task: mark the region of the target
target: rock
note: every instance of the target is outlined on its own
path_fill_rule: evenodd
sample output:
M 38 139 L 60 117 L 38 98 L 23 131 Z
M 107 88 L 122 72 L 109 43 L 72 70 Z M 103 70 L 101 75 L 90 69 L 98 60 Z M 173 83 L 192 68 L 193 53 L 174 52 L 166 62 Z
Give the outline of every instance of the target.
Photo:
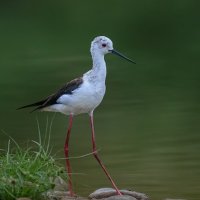
M 89 198 L 94 199 L 92 198 L 100 199 L 112 196 L 115 196 L 116 195 L 116 191 L 114 189 L 110 188 L 101 188 L 99 189 L 98 189 L 89 195 Z
M 55 191 L 51 190 L 53 191 L 48 191 L 46 195 L 46 198 L 49 200 L 60 200 L 64 197 L 70 197 L 69 192 L 63 191 Z
M 54 187 L 54 191 L 67 191 L 68 190 L 68 186 L 66 182 L 60 177 L 59 176 L 55 178 L 54 182 L 55 186 Z
M 112 196 L 107 198 L 103 198 L 103 200 L 138 200 L 136 198 L 131 196 L 125 195 L 122 196 L 118 195 L 114 195 L 116 196 Z
M 134 197 L 138 200 L 149 200 L 148 196 L 143 193 L 141 193 L 129 190 L 120 190 L 121 193 L 125 195 L 128 195 Z
M 87 198 L 83 198 L 78 196 L 71 197 L 69 191 L 57 191 L 51 190 L 53 191 L 48 191 L 45 197 L 46 197 L 47 200 L 88 200 Z
M 20 197 L 20 198 L 15 199 L 17 200 L 32 200 L 30 198 L 24 197 Z
M 100 188 L 102 189 L 98 189 L 94 192 L 89 195 L 90 200 L 91 199 L 95 199 L 110 200 L 116 200 L 120 199 L 125 200 L 147 200 L 149 199 L 145 194 L 129 190 L 120 190 L 120 192 L 124 195 L 122 196 L 116 195 L 116 191 L 114 189 L 110 188 Z

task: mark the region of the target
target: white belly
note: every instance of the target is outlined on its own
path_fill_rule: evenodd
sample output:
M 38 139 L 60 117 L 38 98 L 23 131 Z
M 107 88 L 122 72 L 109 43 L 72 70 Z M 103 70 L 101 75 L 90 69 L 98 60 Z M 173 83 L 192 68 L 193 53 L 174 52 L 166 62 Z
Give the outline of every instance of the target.
M 85 81 L 81 86 L 81 87 L 73 91 L 73 94 L 67 94 L 63 95 L 57 100 L 57 104 L 55 104 L 44 109 L 45 111 L 49 111 L 60 112 L 67 115 L 72 114 L 76 115 L 82 113 L 89 113 L 95 109 L 101 102 L 104 96 L 105 92 L 105 84 L 92 84 L 89 82 Z

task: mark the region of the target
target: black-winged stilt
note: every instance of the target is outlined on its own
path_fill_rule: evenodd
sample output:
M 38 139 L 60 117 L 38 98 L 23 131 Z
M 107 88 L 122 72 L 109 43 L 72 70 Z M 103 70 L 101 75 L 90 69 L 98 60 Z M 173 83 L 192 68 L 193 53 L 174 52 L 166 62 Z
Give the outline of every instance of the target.
M 71 196 L 75 195 L 72 188 L 71 169 L 69 158 L 69 141 L 72 125 L 73 120 L 73 116 L 79 114 L 84 113 L 88 113 L 90 118 L 90 124 L 92 132 L 92 152 L 94 156 L 111 182 L 117 193 L 117 194 L 122 195 L 106 169 L 104 165 L 100 159 L 97 151 L 95 139 L 95 134 L 93 118 L 93 112 L 95 109 L 101 102 L 104 96 L 106 88 L 105 84 L 106 74 L 106 64 L 104 59 L 104 55 L 111 53 L 119 56 L 133 63 L 136 63 L 120 53 L 113 49 L 113 45 L 112 41 L 108 38 L 104 36 L 99 36 L 94 39 L 91 44 L 91 52 L 93 63 L 92 69 L 85 73 L 82 77 L 74 79 L 66 84 L 55 93 L 42 100 L 38 102 L 21 107 L 19 109 L 30 107 L 37 107 L 33 110 L 47 111 L 54 112 L 59 112 L 69 116 L 69 124 L 64 149 L 66 160 L 67 171 L 69 178 L 69 191 Z

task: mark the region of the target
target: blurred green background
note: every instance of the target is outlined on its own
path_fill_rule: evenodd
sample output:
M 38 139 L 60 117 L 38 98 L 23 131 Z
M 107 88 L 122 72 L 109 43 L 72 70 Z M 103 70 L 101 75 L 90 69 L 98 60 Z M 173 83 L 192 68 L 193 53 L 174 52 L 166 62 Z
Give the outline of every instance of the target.
M 0 97 L 1 101 L 0 108 L 1 112 L 0 119 L 0 148 L 6 148 L 8 137 L 2 132 L 5 132 L 21 144 L 26 144 L 26 140 L 37 140 L 38 136 L 36 119 L 39 120 L 41 131 L 44 136 L 47 118 L 49 122 L 55 115 L 50 113 L 36 113 L 29 114 L 28 110 L 15 111 L 17 107 L 36 101 L 52 93 L 66 82 L 82 74 L 91 68 L 91 60 L 89 51 L 91 39 L 99 35 L 106 35 L 112 39 L 115 48 L 136 61 L 138 65 L 133 65 L 117 57 L 110 55 L 106 56 L 108 72 L 107 83 L 107 93 L 101 105 L 95 113 L 96 137 L 101 156 L 103 160 L 117 184 L 121 188 L 128 188 L 148 194 L 152 199 L 157 200 L 168 198 L 180 198 L 194 200 L 199 199 L 200 193 L 200 85 L 200 11 L 200 2 L 192 0 L 161 1 L 155 0 L 95 1 L 90 0 L 80 1 L 28 1 L 13 1 L 0 1 Z M 75 190 L 79 195 L 87 195 L 97 188 L 111 186 L 102 171 L 91 155 L 87 157 L 72 160 L 74 184 Z M 75 118 L 70 144 L 71 156 L 79 156 L 91 152 L 89 120 L 87 115 L 82 115 Z M 63 157 L 63 147 L 68 121 L 67 117 L 57 113 L 53 122 L 51 146 L 58 157 Z

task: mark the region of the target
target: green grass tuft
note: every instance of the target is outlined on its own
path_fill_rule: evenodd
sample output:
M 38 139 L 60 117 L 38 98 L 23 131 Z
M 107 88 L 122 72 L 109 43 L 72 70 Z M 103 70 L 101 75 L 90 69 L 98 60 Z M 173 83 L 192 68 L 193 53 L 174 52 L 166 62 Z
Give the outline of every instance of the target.
M 42 199 L 45 192 L 54 187 L 54 179 L 59 176 L 66 180 L 67 176 L 65 169 L 57 164 L 54 157 L 50 155 L 49 150 L 49 143 L 45 149 L 41 142 L 41 138 L 39 134 L 39 142 L 33 141 L 33 147 L 25 150 L 18 145 L 13 139 L 9 140 L 7 150 L 3 153 L 0 154 L 0 199 L 13 200 L 20 197 L 29 197 L 33 199 Z M 15 150 L 11 149 L 11 140 L 15 145 Z

